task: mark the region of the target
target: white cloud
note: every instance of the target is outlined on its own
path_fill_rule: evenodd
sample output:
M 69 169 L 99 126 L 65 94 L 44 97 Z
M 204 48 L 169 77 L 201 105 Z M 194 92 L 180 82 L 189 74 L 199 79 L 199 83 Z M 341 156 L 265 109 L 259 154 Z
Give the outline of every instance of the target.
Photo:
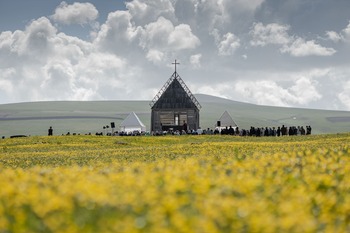
M 322 96 L 317 90 L 316 88 L 317 82 L 313 81 L 309 78 L 309 79 L 305 77 L 301 77 L 296 80 L 294 85 L 289 88 L 290 92 L 291 93 L 296 97 L 295 100 L 296 103 L 302 105 L 306 105 L 311 102 L 314 101 L 319 100 Z
M 171 21 L 168 20 L 163 17 L 159 17 L 157 21 L 146 25 L 142 33 L 140 44 L 143 48 L 156 48 L 163 49 L 167 48 L 169 35 L 174 31 L 174 27 Z
M 177 26 L 174 26 L 171 21 L 168 20 L 163 17 L 159 17 L 157 21 L 146 25 L 141 37 L 140 44 L 144 49 L 156 49 L 166 51 L 176 51 L 188 49 L 194 49 L 200 44 L 200 40 L 193 34 L 189 25 L 181 24 Z
M 106 51 L 126 54 L 130 53 L 137 48 L 137 40 L 140 36 L 141 31 L 141 27 L 137 27 L 133 25 L 131 21 L 132 17 L 128 11 L 118 11 L 109 13 L 107 20 L 104 24 L 101 25 L 101 28 L 96 37 L 93 43 L 100 49 Z
M 62 61 L 57 60 L 51 61 L 43 67 L 44 73 L 42 73 L 44 79 L 39 87 L 42 89 L 42 94 L 48 96 L 59 96 L 62 98 L 74 98 L 71 94 L 71 90 L 75 88 L 74 81 L 75 73 L 69 61 L 65 60 Z M 61 91 L 66 90 L 65 93 Z
M 335 42 L 341 42 L 339 41 L 346 42 L 350 42 L 350 20 L 348 24 L 344 29 L 339 32 L 333 31 L 326 31 L 326 39 Z
M 276 82 L 267 80 L 254 82 L 248 81 L 239 81 L 235 84 L 234 89 L 237 93 L 250 100 L 250 101 L 254 100 L 258 104 L 262 105 L 283 106 L 290 106 L 286 100 L 287 99 L 293 99 L 292 95 L 286 90 L 279 86 L 278 86 Z
M 248 1 L 244 0 L 220 0 L 216 1 L 212 0 L 207 0 L 203 1 L 199 0 L 197 2 L 197 9 L 199 8 L 204 13 L 208 14 L 208 12 L 212 12 L 206 18 L 212 20 L 212 24 L 207 24 L 213 26 L 213 28 L 228 29 L 228 25 L 232 25 L 232 22 L 235 21 L 241 25 L 243 25 L 248 21 L 250 21 L 252 16 L 253 16 L 255 11 L 265 0 L 252 0 Z
M 232 33 L 228 33 L 224 35 L 221 42 L 219 42 L 218 47 L 219 55 L 227 56 L 228 55 L 232 55 L 236 50 L 236 49 L 240 47 L 240 39 L 233 34 Z
M 7 94 L 11 94 L 14 90 L 15 86 L 13 84 L 13 80 L 16 75 L 16 70 L 13 68 L 6 68 L 4 69 L 0 69 L 0 91 L 4 92 Z
M 150 49 L 152 50 L 149 50 L 146 56 L 147 60 L 148 60 L 154 63 L 158 63 L 162 61 L 163 61 L 164 57 L 164 53 L 160 51 L 154 49 Z
M 138 25 L 145 25 L 155 21 L 160 17 L 162 17 L 166 18 L 170 20 L 174 20 L 175 18 L 174 14 L 175 12 L 173 5 L 170 0 L 133 0 L 129 2 L 126 2 L 126 7 L 131 15 L 133 19 L 134 22 Z
M 127 72 L 126 68 L 128 65 L 124 60 L 112 54 L 104 53 L 94 52 L 82 59 L 78 65 L 74 67 L 76 74 L 75 78 L 76 80 L 76 87 L 84 88 L 84 89 L 93 91 L 95 95 L 100 97 L 97 99 L 106 99 L 109 95 L 113 94 L 113 91 L 118 92 L 118 95 L 122 94 L 126 92 L 125 88 L 131 80 L 127 80 Z
M 230 83 L 224 82 L 226 83 L 214 84 L 204 84 L 198 87 L 191 87 L 191 90 L 195 91 L 193 92 L 195 93 L 199 93 L 211 95 L 224 98 L 230 98 L 230 96 L 226 94 L 229 93 L 232 89 L 232 84 Z
M 347 68 L 348 46 L 344 46 L 340 42 L 350 41 L 350 23 L 342 30 L 336 31 L 331 27 L 325 25 L 322 29 L 328 38 L 320 38 L 313 28 L 306 34 L 299 30 L 297 22 L 283 17 L 269 18 L 267 12 L 260 12 L 266 5 L 263 0 L 130 0 L 125 3 L 126 9 L 109 13 L 106 22 L 99 22 L 101 26 L 92 30 L 94 35 L 90 41 L 71 36 L 64 32 L 72 27 L 63 27 L 59 24 L 95 24 L 99 18 L 96 8 L 89 4 L 77 3 L 71 4 L 63 3 L 57 7 L 55 14 L 49 18 L 43 17 L 32 21 L 22 30 L 17 30 L 0 33 L 0 102 L 43 100 L 149 99 L 160 89 L 173 70 L 171 63 L 175 58 L 180 61 L 179 71 L 193 93 L 199 92 L 229 98 L 240 101 L 271 105 L 344 109 L 348 107 L 349 97 L 348 78 L 350 73 Z M 315 58 L 309 56 L 332 56 L 332 59 Z M 271 10 L 277 9 L 276 4 L 270 4 Z M 326 65 L 330 72 L 322 68 Z M 261 22 L 273 22 L 268 25 Z
M 314 40 L 305 41 L 303 38 L 299 37 L 291 36 L 288 34 L 289 26 L 287 25 L 281 25 L 273 23 L 265 26 L 261 23 L 255 23 L 252 30 L 249 32 L 252 37 L 251 44 L 253 46 L 265 46 L 271 44 L 283 46 L 279 49 L 283 53 L 287 53 L 291 55 L 296 57 L 315 56 L 330 56 L 337 52 L 332 48 L 323 47 Z
M 266 26 L 259 22 L 260 23 L 254 23 L 252 30 L 248 33 L 252 36 L 251 45 L 256 46 L 265 46 L 269 44 L 285 45 L 286 44 L 290 43 L 293 39 L 292 37 L 288 35 L 288 31 L 290 27 L 290 26 L 286 25 L 282 25 L 274 23 L 266 25 Z
M 19 30 L 12 32 L 4 32 L 0 34 L 0 68 L 12 68 L 16 70 L 15 79 L 25 79 L 28 77 L 22 75 L 27 65 L 37 65 L 38 67 L 47 61 L 48 58 L 54 53 L 55 49 L 53 46 L 57 31 L 47 18 L 42 17 L 28 24 L 23 32 Z
M 297 38 L 291 45 L 285 45 L 281 50 L 282 53 L 288 53 L 296 57 L 301 57 L 314 55 L 319 56 L 330 56 L 337 52 L 336 51 L 336 50 L 332 48 L 329 48 L 323 47 L 315 42 L 314 40 L 306 41 L 305 40 L 301 38 Z
M 247 98 L 252 102 L 263 105 L 282 106 L 289 106 L 298 105 L 305 106 L 311 102 L 319 100 L 322 96 L 318 92 L 313 81 L 304 77 L 301 77 L 294 81 L 294 85 L 289 88 L 285 88 L 278 84 L 278 82 L 270 80 L 248 81 L 238 81 L 234 87 L 234 91 Z
M 169 36 L 168 43 L 170 46 L 176 50 L 189 49 L 193 49 L 200 45 L 200 40 L 193 34 L 191 29 L 189 25 L 183 24 L 179 24 L 181 25 L 176 26 Z
M 240 41 L 240 39 L 232 33 L 229 32 L 222 36 L 217 28 L 216 28 L 212 30 L 211 35 L 214 37 L 218 52 L 219 55 L 222 56 L 226 56 L 233 55 L 236 50 L 241 46 Z
M 82 3 L 76 2 L 70 5 L 63 1 L 56 9 L 54 14 L 50 17 L 56 22 L 68 25 L 73 24 L 78 24 L 83 25 L 91 22 L 95 20 L 98 16 L 98 12 L 94 5 L 90 3 Z
M 201 66 L 201 62 L 202 54 L 195 54 L 197 55 L 192 55 L 190 58 L 190 62 L 193 67 L 196 68 L 200 68 Z
M 90 43 L 79 39 L 79 38 L 68 36 L 62 33 L 60 33 L 55 36 L 53 40 L 54 54 L 58 57 L 65 59 L 69 59 L 70 61 L 73 65 L 79 63 L 80 60 L 84 57 L 88 55 L 93 52 L 94 48 L 93 44 Z
M 238 7 L 236 6 L 238 5 L 242 8 L 246 10 L 248 10 L 253 12 L 266 0 L 252 0 L 248 1 L 244 0 L 238 0 L 234 1 L 230 0 L 226 0 L 226 2 L 232 4 L 230 5 Z
M 327 31 L 326 33 L 327 39 L 328 39 L 334 42 L 340 42 L 338 41 L 342 40 L 342 36 L 336 32 L 334 31 Z
M 0 34 L 0 61 L 8 61 L 0 64 L 0 80 L 1 86 L 0 90 L 2 93 L 16 101 L 55 100 L 60 100 L 64 99 L 73 100 L 109 99 L 113 96 L 118 96 L 121 98 L 127 95 L 132 89 L 127 87 L 132 86 L 135 81 L 130 73 L 134 69 L 128 67 L 127 61 L 115 55 L 108 52 L 100 52 L 96 45 L 79 39 L 75 37 L 68 36 L 63 33 L 57 33 L 56 29 L 47 18 L 40 18 L 30 23 L 24 31 L 8 32 Z M 5 86 L 7 90 L 2 90 Z
M 349 23 L 345 29 L 343 29 L 341 34 L 342 34 L 344 40 L 350 42 L 350 20 Z
M 32 22 L 28 25 L 23 33 L 17 33 L 17 35 L 21 35 L 16 39 L 19 39 L 14 41 L 16 45 L 14 48 L 16 48 L 19 55 L 35 56 L 35 59 L 42 60 L 46 59 L 46 58 L 51 51 L 53 40 L 57 32 L 57 30 L 46 17 L 42 17 Z M 30 58 L 33 59 L 33 57 Z
M 8 54 L 9 53 L 8 55 L 13 52 L 17 52 L 18 49 L 17 46 L 14 46 L 15 42 L 14 41 L 19 39 L 20 36 L 21 38 L 23 33 L 19 31 L 17 31 L 13 33 L 9 31 L 5 31 L 0 34 L 0 48 L 4 54 L 5 50 Z
M 338 98 L 343 105 L 346 106 L 347 109 L 350 110 L 350 81 L 347 81 L 343 87 L 343 90 L 338 94 Z

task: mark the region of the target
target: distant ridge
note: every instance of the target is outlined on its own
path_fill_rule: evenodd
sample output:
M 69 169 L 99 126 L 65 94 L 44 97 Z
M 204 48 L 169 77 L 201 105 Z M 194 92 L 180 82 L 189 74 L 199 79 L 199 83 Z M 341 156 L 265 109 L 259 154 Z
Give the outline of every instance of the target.
M 222 97 L 215 96 L 204 94 L 194 94 L 195 96 L 199 101 L 199 102 L 214 103 L 228 103 L 245 104 L 249 104 L 251 103 L 247 103 L 236 101 Z M 254 105 L 253 103 L 252 105 Z
M 104 130 L 103 126 L 109 125 L 113 121 L 118 129 L 119 125 L 130 112 L 135 112 L 148 129 L 150 124 L 150 116 L 151 110 L 149 105 L 149 101 L 122 100 L 122 101 L 109 100 L 107 101 L 51 101 L 5 104 L 0 104 L 0 136 L 23 135 L 46 135 L 49 126 L 53 126 L 55 135 L 77 132 L 82 134 L 100 132 Z M 312 133 L 333 133 L 350 132 L 350 111 L 338 111 L 294 108 L 280 107 L 264 106 L 241 102 L 214 96 L 202 94 L 195 94 L 195 96 L 202 106 L 200 113 L 200 124 L 201 128 L 213 128 L 220 117 L 226 110 L 229 113 L 240 128 L 248 129 L 252 126 L 257 127 L 275 127 L 283 125 L 305 126 L 310 124 L 313 129 Z

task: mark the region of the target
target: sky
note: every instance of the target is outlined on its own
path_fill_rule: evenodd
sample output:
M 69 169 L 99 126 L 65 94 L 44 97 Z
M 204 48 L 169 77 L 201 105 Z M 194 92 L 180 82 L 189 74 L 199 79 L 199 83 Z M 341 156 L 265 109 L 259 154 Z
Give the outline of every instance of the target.
M 0 104 L 21 102 L 67 100 L 152 100 L 174 71 L 174 61 L 180 62 L 176 70 L 193 94 L 207 94 L 244 102 L 262 105 L 350 111 L 350 0 L 155 0 L 134 0 L 124 1 L 102 0 L 82 1 L 30 0 L 0 0 Z

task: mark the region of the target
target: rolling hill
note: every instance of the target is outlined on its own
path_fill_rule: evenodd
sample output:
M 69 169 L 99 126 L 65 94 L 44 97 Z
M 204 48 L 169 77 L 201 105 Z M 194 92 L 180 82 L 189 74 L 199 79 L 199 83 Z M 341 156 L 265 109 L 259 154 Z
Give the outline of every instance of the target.
M 66 134 L 67 132 L 84 134 L 89 133 L 104 132 L 103 127 L 114 121 L 117 127 L 131 111 L 135 112 L 147 127 L 149 130 L 150 120 L 150 111 L 149 101 L 53 101 L 51 102 L 35 102 L 8 104 L 4 104 L 0 105 L 0 137 L 20 134 L 29 135 L 46 135 L 49 126 L 53 126 L 55 135 Z M 304 126 L 311 125 L 315 134 L 350 132 L 350 111 L 336 111 L 278 107 L 264 106 L 244 103 L 202 94 L 197 94 L 196 97 L 202 106 L 200 113 L 200 123 L 202 128 L 213 128 L 217 120 L 226 109 L 240 127 L 248 129 L 252 126 L 261 127 L 269 127 L 285 125 Z

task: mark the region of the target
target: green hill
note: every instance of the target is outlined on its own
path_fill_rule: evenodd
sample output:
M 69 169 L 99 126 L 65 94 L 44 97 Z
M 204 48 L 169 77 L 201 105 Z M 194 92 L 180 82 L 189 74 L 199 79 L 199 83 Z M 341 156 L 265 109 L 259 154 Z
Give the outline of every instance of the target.
M 28 135 L 46 135 L 49 126 L 53 126 L 55 135 L 66 134 L 67 132 L 84 134 L 89 133 L 103 132 L 103 126 L 110 125 L 110 122 L 115 122 L 117 127 L 131 111 L 135 112 L 148 129 L 150 125 L 150 111 L 149 101 L 54 101 L 52 102 L 38 102 L 7 104 L 0 105 L 0 136 L 7 137 L 11 135 L 21 134 Z M 240 128 L 244 128 L 248 129 L 252 126 L 261 127 L 269 127 L 285 125 L 304 126 L 311 125 L 314 133 L 318 134 L 323 133 L 331 133 L 350 132 L 350 112 L 346 111 L 335 111 L 308 109 L 263 106 L 239 102 L 207 95 L 197 94 L 196 97 L 202 106 L 200 113 L 200 123 L 202 128 L 213 128 L 216 122 L 225 110 L 227 110 Z

